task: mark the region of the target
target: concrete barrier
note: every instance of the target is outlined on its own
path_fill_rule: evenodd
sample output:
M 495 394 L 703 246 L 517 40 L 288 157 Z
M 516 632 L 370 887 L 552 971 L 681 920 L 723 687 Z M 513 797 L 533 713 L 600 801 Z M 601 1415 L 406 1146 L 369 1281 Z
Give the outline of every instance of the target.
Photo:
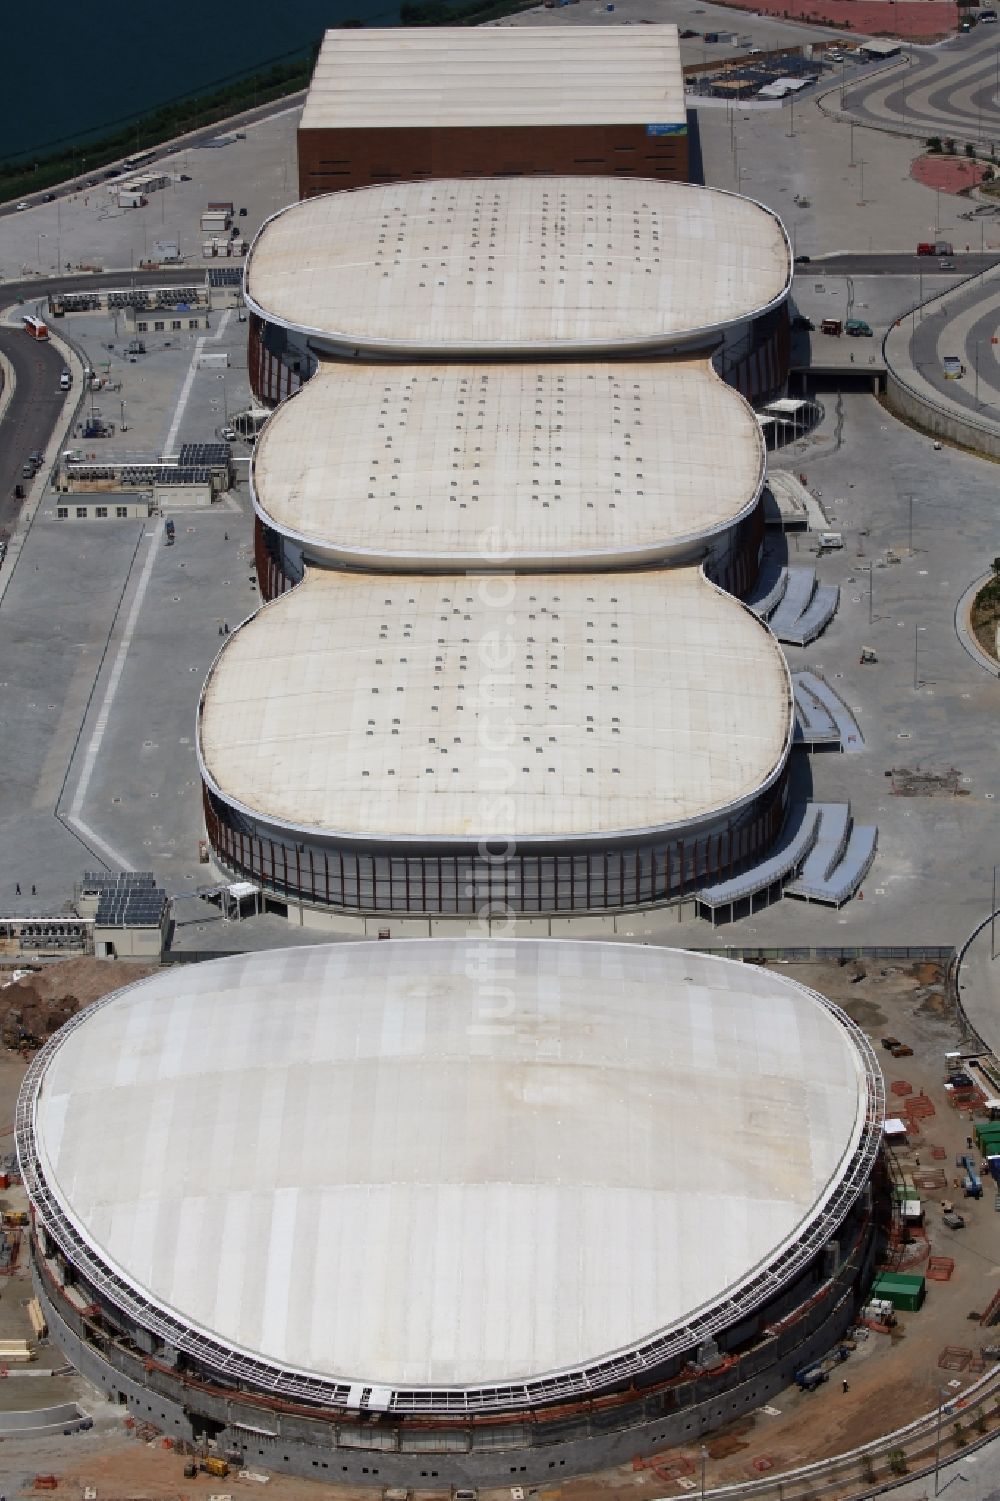
M 1000 424 L 977 419 L 957 405 L 942 400 L 918 379 L 910 362 L 907 320 L 920 308 L 925 316 L 933 312 L 945 299 L 993 276 L 997 268 L 993 266 L 966 279 L 903 313 L 886 333 L 882 348 L 886 369 L 885 405 L 893 413 L 933 437 L 956 444 L 992 459 L 1000 459 Z

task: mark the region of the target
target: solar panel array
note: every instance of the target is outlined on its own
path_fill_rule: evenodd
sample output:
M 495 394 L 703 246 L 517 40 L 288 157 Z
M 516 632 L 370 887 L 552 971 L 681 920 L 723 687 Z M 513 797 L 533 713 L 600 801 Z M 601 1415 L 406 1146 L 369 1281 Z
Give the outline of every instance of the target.
M 189 443 L 181 444 L 178 460 L 180 467 L 219 469 L 227 468 L 231 460 L 232 452 L 229 443 L 209 442 Z
M 207 272 L 208 286 L 213 287 L 224 287 L 239 286 L 242 281 L 242 267 L 221 267 L 219 268 L 210 268 Z
M 152 871 L 125 871 L 121 872 L 89 871 L 84 874 L 81 884 L 81 892 L 92 893 L 118 889 L 147 888 L 156 888 L 156 880 Z
M 86 872 L 81 883 L 81 893 L 98 894 L 99 898 L 95 922 L 99 926 L 157 927 L 161 925 L 168 901 L 165 890 L 157 885 L 153 872 Z
M 109 890 L 101 893 L 95 923 L 100 926 L 160 927 L 167 904 L 167 897 L 163 888 L 128 888 L 121 890 Z
M 192 467 L 186 467 L 182 465 L 177 467 L 169 466 L 162 466 L 156 469 L 155 483 L 162 486 L 194 484 L 210 484 L 212 475 L 210 468 Z

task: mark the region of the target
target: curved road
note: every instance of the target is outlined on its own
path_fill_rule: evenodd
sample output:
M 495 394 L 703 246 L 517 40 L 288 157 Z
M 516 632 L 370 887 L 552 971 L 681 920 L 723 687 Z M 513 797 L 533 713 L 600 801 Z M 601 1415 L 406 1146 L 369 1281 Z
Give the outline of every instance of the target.
M 980 421 L 1000 422 L 1000 367 L 997 357 L 1000 347 L 994 341 L 1000 327 L 1000 275 L 994 274 L 958 288 L 926 312 L 924 318 L 911 320 L 910 358 L 921 378 L 933 387 L 938 395 Z M 943 360 L 946 355 L 958 357 L 966 367 L 960 380 L 944 380 Z
M 848 88 L 843 95 L 842 111 L 864 125 L 873 125 L 926 139 L 932 135 L 949 136 L 1000 148 L 1000 25 L 978 25 L 970 34 L 958 36 L 940 47 L 909 47 L 900 65 Z
M 21 503 L 14 498 L 14 487 L 21 479 L 22 466 L 32 450 L 44 451 L 66 398 L 59 388 L 59 378 L 64 360 L 51 344 L 34 340 L 15 327 L 0 326 L 0 348 L 13 366 L 15 381 L 14 394 L 4 418 L 3 442 L 0 446 L 0 535 L 7 535 L 16 520 Z

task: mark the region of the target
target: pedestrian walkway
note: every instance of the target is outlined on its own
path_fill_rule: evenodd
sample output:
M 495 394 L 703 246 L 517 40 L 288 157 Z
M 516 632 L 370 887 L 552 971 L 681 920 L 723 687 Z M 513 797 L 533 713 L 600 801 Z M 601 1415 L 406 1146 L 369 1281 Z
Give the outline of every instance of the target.
M 1000 1057 L 1000 916 L 994 922 L 986 921 L 968 946 L 962 958 L 957 976 L 961 1006 L 971 1026 L 988 1049 L 996 1056 Z M 988 909 L 990 893 L 986 892 L 986 906 Z

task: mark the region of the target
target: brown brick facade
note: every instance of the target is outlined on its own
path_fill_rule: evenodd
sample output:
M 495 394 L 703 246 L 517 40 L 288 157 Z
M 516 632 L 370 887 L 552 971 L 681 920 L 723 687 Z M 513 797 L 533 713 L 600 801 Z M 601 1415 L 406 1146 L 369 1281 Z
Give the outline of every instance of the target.
M 501 127 L 490 126 L 405 128 L 300 129 L 298 133 L 299 194 L 301 199 L 328 192 L 391 182 L 427 179 L 551 174 L 638 177 L 688 182 L 688 139 L 686 133 L 652 134 L 644 124 Z

